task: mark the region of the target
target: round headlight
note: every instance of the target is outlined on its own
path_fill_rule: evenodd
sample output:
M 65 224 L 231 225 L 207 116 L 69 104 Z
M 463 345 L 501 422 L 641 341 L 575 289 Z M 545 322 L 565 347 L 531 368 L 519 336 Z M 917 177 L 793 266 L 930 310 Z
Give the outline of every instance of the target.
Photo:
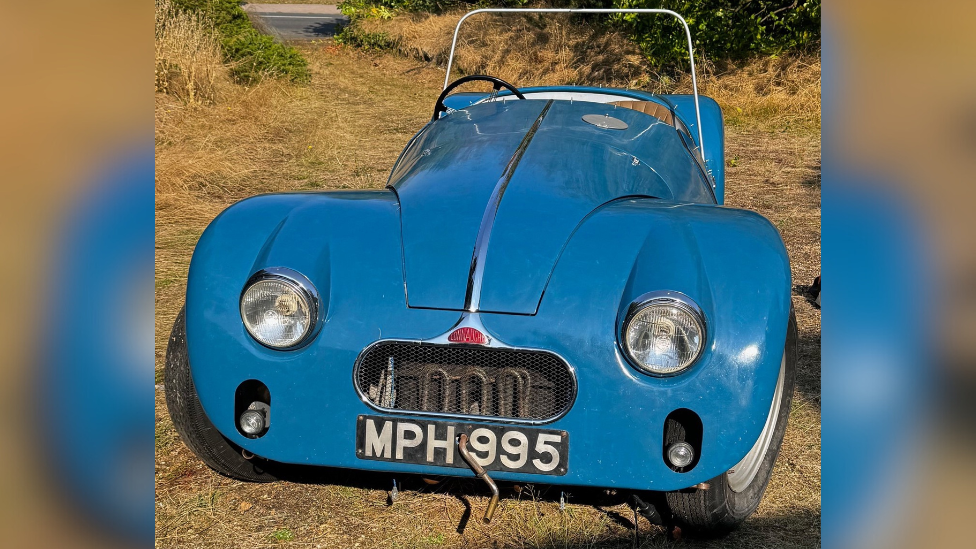
M 296 280 L 260 272 L 246 288 L 241 297 L 240 306 L 241 316 L 247 330 L 257 341 L 269 347 L 280 349 L 293 347 L 302 342 L 311 331 L 316 317 L 314 294 Z
M 695 306 L 672 297 L 661 297 L 652 299 L 633 305 L 623 328 L 623 346 L 630 359 L 642 370 L 655 375 L 668 375 L 677 373 L 689 367 L 698 357 L 703 347 L 705 336 L 705 326 L 703 317 Z

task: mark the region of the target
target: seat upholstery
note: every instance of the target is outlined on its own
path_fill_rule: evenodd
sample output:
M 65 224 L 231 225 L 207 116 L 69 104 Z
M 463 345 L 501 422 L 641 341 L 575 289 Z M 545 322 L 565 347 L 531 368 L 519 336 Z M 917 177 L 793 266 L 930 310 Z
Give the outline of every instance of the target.
M 669 125 L 674 126 L 673 114 L 668 107 L 652 101 L 638 101 L 620 101 L 608 103 L 612 105 L 639 111 L 654 117 Z

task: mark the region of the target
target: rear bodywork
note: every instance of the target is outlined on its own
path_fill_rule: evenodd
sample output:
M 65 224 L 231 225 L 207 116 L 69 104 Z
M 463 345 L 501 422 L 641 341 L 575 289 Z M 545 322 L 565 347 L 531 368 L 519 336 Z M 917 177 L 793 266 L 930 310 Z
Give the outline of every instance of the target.
M 425 414 L 393 413 L 372 405 L 353 380 L 358 358 L 380 341 L 433 342 L 462 322 L 476 323 L 500 346 L 549 352 L 565 360 L 575 376 L 573 400 L 563 414 L 537 427 L 569 433 L 567 468 L 556 476 L 497 470 L 491 475 L 501 480 L 657 490 L 677 490 L 708 480 L 735 465 L 756 442 L 769 411 L 783 352 L 790 306 L 790 273 L 787 255 L 776 228 L 754 212 L 722 207 L 721 113 L 707 97 L 702 106 L 711 158 L 697 158 L 694 128 L 685 138 L 674 126 L 639 111 L 603 103 L 544 99 L 480 102 L 477 95 L 459 94 L 447 105 L 455 111 L 427 125 L 407 144 L 384 190 L 263 195 L 239 202 L 222 213 L 203 234 L 191 262 L 186 301 L 187 344 L 193 379 L 203 407 L 216 428 L 233 443 L 257 455 L 277 462 L 432 475 L 472 475 L 464 469 L 360 459 L 356 452 L 357 420 L 361 415 L 424 419 Z M 684 294 L 700 305 L 708 324 L 705 350 L 691 369 L 675 377 L 651 377 L 636 370 L 623 355 L 617 337 L 629 305 L 644 293 L 664 290 Z M 268 267 L 286 267 L 304 274 L 320 292 L 318 329 L 310 344 L 288 352 L 259 345 L 242 326 L 239 305 L 242 287 L 253 274 Z M 661 457 L 666 417 L 678 409 L 692 410 L 702 421 L 701 456 L 692 470 L 675 473 Z M 270 427 L 262 438 L 247 439 L 236 430 L 235 391 L 247 380 L 259 380 L 271 392 Z M 682 123 L 683 97 L 601 89 L 627 99 L 660 102 Z M 626 130 L 608 130 L 581 121 L 592 113 L 625 121 Z M 467 419 L 467 423 L 497 425 L 504 419 Z

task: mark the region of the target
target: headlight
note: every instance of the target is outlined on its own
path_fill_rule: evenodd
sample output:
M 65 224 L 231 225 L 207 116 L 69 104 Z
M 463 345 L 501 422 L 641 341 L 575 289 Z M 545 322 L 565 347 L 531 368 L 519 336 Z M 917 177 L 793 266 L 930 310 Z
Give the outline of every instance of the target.
M 674 292 L 665 292 L 661 294 L 644 296 L 633 304 L 624 323 L 622 334 L 622 344 L 627 355 L 636 366 L 645 372 L 656 375 L 668 375 L 675 374 L 691 366 L 701 353 L 705 338 L 705 322 L 699 308 L 689 298 Z
M 245 327 L 251 336 L 264 345 L 277 349 L 286 349 L 294 347 L 305 341 L 311 332 L 317 317 L 318 300 L 314 288 L 306 278 L 298 273 L 287 269 L 276 268 L 263 270 L 251 277 L 242 294 L 240 302 L 240 312 Z

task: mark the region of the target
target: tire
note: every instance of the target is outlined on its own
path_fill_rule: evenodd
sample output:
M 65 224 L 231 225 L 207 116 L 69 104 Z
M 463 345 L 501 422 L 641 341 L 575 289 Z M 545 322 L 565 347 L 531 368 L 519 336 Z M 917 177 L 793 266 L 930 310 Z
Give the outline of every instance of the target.
M 244 458 L 240 447 L 233 444 L 216 429 L 203 410 L 192 380 L 187 353 L 184 306 L 178 315 L 173 327 L 167 348 L 164 381 L 166 404 L 175 428 L 188 448 L 208 466 L 222 475 L 243 481 L 258 482 L 270 482 L 278 479 L 263 468 L 271 464 L 256 457 L 249 460 Z
M 737 465 L 707 482 L 707 489 L 692 489 L 665 493 L 665 499 L 674 523 L 681 527 L 686 534 L 703 537 L 715 537 L 727 534 L 742 524 L 758 507 L 768 483 L 786 431 L 796 374 L 796 350 L 797 330 L 795 316 L 791 309 L 786 342 L 777 389 L 781 393 L 778 400 L 772 404 L 767 426 L 751 452 Z M 764 435 L 770 434 L 768 445 L 762 453 Z M 775 421 L 771 416 L 775 413 Z

